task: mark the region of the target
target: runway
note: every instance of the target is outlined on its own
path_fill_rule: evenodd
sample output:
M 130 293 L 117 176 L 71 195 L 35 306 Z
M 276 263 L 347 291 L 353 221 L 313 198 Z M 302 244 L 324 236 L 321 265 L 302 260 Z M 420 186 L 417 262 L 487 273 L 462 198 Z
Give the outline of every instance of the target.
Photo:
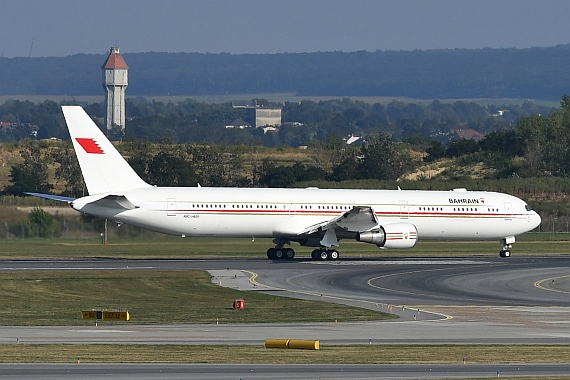
M 208 325 L 134 325 L 59 327 L 0 327 L 0 344 L 11 344 L 18 339 L 23 343 L 73 343 L 188 344 L 249 344 L 260 345 L 269 337 L 284 337 L 292 339 L 318 339 L 324 347 L 328 344 L 474 344 L 570 344 L 570 256 L 554 257 L 498 259 L 492 258 L 427 259 L 423 258 L 377 259 L 372 260 L 346 259 L 336 262 L 318 262 L 307 260 L 276 261 L 248 259 L 226 260 L 80 260 L 69 261 L 45 260 L 21 261 L 0 261 L 0 271 L 55 270 L 207 270 L 214 275 L 213 281 L 232 288 L 345 304 L 393 312 L 400 316 L 399 320 L 383 322 L 335 323 L 319 323 Z M 383 378 L 404 378 L 485 377 L 496 374 L 495 366 L 456 366 L 441 366 L 440 372 L 426 372 L 423 366 L 404 366 L 407 371 L 395 366 L 346 366 L 330 370 L 316 366 L 270 366 L 271 377 L 277 379 L 302 378 L 377 378 L 381 372 Z M 219 367 L 166 365 L 163 378 L 183 378 L 190 373 L 193 378 L 239 378 L 230 373 L 224 374 L 226 366 Z M 541 376 L 570 373 L 570 366 L 563 364 L 557 367 L 521 366 L 527 368 L 542 368 L 542 373 L 517 372 L 520 366 L 503 366 L 510 376 L 531 374 Z M 109 374 L 122 373 L 119 378 L 145 378 L 139 374 L 130 376 L 129 370 L 142 368 L 148 379 L 153 377 L 153 366 L 109 366 Z M 267 378 L 262 366 L 256 366 L 257 370 L 242 378 Z M 65 371 L 84 370 L 64 367 L 54 378 L 60 378 Z M 89 372 L 79 372 L 76 377 L 90 378 Z
M 508 365 L 503 364 L 495 365 L 328 365 L 229 365 L 209 364 L 181 365 L 157 364 L 0 364 L 0 378 L 35 379 L 71 379 L 94 380 L 103 378 L 124 379 L 161 379 L 230 380 L 272 379 L 277 380 L 300 379 L 409 379 L 478 378 L 525 376 L 560 376 L 567 375 L 570 368 L 564 364 L 542 364 L 522 365 L 518 364 Z

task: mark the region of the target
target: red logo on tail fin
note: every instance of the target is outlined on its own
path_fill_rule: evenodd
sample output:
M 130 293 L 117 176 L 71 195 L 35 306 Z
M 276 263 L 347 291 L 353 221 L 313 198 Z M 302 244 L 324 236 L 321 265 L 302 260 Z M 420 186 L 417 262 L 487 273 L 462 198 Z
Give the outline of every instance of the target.
M 104 154 L 104 152 L 93 138 L 76 138 L 76 140 L 83 148 L 87 153 L 94 154 Z

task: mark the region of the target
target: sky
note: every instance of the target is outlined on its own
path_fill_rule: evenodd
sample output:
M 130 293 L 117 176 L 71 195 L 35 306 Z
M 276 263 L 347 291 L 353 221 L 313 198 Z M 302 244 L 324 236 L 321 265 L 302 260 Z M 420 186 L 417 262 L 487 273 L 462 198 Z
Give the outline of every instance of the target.
M 51 0 L 0 0 L 0 57 L 27 57 L 64 56 L 79 54 L 107 54 L 111 46 L 118 46 L 122 53 L 146 52 L 255 53 L 286 53 L 328 51 L 420 50 L 462 48 L 512 48 L 545 47 L 570 43 L 570 1 L 564 0 L 338 0 Z

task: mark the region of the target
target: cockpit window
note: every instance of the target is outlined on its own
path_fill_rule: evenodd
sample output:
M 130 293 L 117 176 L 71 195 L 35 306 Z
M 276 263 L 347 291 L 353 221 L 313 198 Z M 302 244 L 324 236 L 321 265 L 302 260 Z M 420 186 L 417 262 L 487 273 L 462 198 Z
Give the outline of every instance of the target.
M 526 211 L 532 211 L 532 209 L 527 203 L 525 206 Z

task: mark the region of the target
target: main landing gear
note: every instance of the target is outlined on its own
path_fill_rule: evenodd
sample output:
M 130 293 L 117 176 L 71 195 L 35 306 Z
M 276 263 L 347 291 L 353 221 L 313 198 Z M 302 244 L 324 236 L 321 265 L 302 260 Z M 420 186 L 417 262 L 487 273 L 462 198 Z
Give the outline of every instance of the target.
M 503 243 L 503 248 L 499 253 L 500 257 L 506 258 L 511 257 L 511 253 L 510 250 L 512 247 L 512 245 L 515 241 L 515 237 L 511 236 L 512 237 L 507 237 L 501 240 L 502 245 Z
M 324 261 L 325 260 L 338 260 L 339 258 L 339 253 L 338 251 L 325 248 L 320 248 L 322 249 L 316 249 L 312 251 L 311 255 L 312 259 Z
M 289 260 L 295 258 L 295 253 L 294 249 L 277 246 L 275 248 L 271 248 L 267 250 L 267 257 L 272 260 Z M 323 248 L 313 250 L 311 255 L 312 259 L 317 260 L 323 261 L 328 260 L 334 261 L 339 259 L 339 252 L 333 249 Z
M 295 255 L 295 251 L 293 249 L 289 248 L 279 247 L 274 247 L 276 248 L 271 248 L 267 250 L 267 257 L 272 260 L 289 259 L 293 259 Z

